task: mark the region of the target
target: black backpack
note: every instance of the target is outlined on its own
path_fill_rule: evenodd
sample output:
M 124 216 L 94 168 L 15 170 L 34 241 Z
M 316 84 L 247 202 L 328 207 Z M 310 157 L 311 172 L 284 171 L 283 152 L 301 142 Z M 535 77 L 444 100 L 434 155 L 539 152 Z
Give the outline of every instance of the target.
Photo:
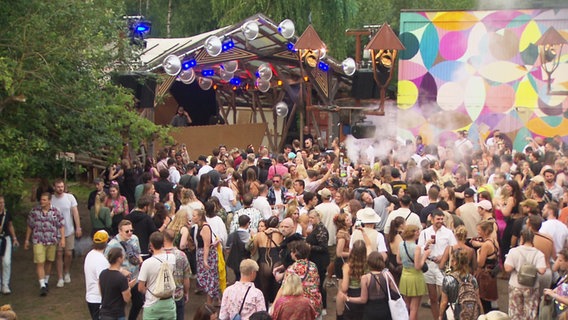
M 231 243 L 230 252 L 227 258 L 226 263 L 231 269 L 235 270 L 239 270 L 240 264 L 242 260 L 250 258 L 250 252 L 246 250 L 245 245 L 241 240 L 238 233 L 238 230 L 231 233 L 228 238 L 227 243 Z

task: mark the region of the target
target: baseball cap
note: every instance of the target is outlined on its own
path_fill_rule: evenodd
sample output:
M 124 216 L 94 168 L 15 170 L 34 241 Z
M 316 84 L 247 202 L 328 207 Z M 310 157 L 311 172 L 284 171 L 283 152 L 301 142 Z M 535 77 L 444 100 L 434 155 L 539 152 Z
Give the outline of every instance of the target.
M 475 195 L 475 191 L 471 188 L 467 188 L 464 192 L 464 196 L 467 197 L 473 197 Z
M 100 230 L 96 232 L 93 237 L 93 242 L 98 244 L 102 243 L 106 243 L 108 241 L 109 237 L 108 233 L 104 230 Z
M 332 194 L 331 195 L 331 191 L 327 188 L 325 188 L 318 191 L 318 193 L 322 198 L 326 199 L 330 198 Z
M 527 199 L 521 202 L 520 203 L 521 206 L 525 206 L 533 209 L 538 207 L 538 202 L 535 200 L 531 199 Z
M 529 180 L 532 182 L 536 182 L 534 183 L 540 184 L 544 183 L 544 177 L 540 175 L 537 175 L 533 177 Z
M 492 209 L 492 205 L 490 201 L 486 200 L 483 200 L 478 203 L 477 202 L 477 207 L 479 207 L 487 211 L 490 211 Z
M 290 159 L 294 159 L 296 158 L 296 154 L 294 152 L 290 152 L 288 155 L 289 160 Z

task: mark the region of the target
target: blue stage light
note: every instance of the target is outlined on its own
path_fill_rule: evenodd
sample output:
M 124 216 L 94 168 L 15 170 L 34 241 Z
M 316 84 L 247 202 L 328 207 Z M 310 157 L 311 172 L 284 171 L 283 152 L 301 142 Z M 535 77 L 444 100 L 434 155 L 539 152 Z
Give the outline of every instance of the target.
M 230 83 L 236 86 L 238 86 L 242 83 L 241 82 L 240 78 L 232 78 L 230 81 Z
M 296 50 L 294 48 L 294 44 L 290 42 L 287 44 L 287 49 L 290 51 L 295 52 Z
M 325 63 L 322 61 L 320 61 L 318 65 L 319 69 L 321 69 L 323 71 L 327 71 L 329 70 L 329 66 Z
M 196 66 L 196 60 L 194 59 L 190 59 L 192 60 L 187 60 L 182 63 L 182 68 L 183 70 L 187 70 Z
M 214 74 L 214 70 L 212 69 L 206 69 L 201 71 L 202 76 L 207 77 L 212 77 Z
M 231 49 L 234 48 L 234 43 L 232 39 L 229 39 L 229 40 L 223 43 L 222 46 L 222 51 L 226 51 Z

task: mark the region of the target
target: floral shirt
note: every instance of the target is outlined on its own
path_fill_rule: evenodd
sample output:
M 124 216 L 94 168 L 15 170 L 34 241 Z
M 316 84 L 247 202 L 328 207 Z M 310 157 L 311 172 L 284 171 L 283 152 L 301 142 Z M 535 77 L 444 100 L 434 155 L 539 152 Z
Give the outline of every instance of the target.
M 131 279 L 138 278 L 138 274 L 140 270 L 140 265 L 132 265 L 127 257 L 124 249 L 120 242 L 121 242 L 120 235 L 116 235 L 113 239 L 110 240 L 104 253 L 107 258 L 109 253 L 110 249 L 117 247 L 122 248 L 123 254 L 125 258 L 124 259 L 122 266 L 124 268 L 131 272 Z M 137 254 L 140 255 L 141 251 L 138 238 L 134 233 L 127 242 L 131 244 Z
M 304 293 L 304 297 L 308 298 L 310 302 L 316 311 L 318 316 L 321 314 L 322 308 L 322 298 L 321 294 L 319 290 L 319 277 L 316 265 L 312 262 L 305 259 L 300 259 L 286 269 L 285 277 L 293 273 L 298 275 L 302 281 L 302 284 Z
M 238 217 L 244 214 L 248 215 L 251 219 L 250 224 L 250 230 L 257 231 L 259 222 L 262 220 L 262 215 L 261 213 L 258 209 L 250 207 L 248 208 L 243 208 L 239 210 L 234 214 L 233 219 L 231 222 L 229 233 L 231 233 L 237 230 L 239 226 L 238 223 Z
M 61 239 L 61 234 L 60 229 L 65 225 L 64 217 L 58 209 L 52 206 L 50 208 L 45 214 L 42 210 L 40 206 L 33 208 L 28 216 L 27 224 L 32 230 L 32 244 L 53 245 L 58 244 Z
M 178 249 L 174 247 L 175 248 L 168 248 L 163 250 L 169 254 L 174 254 L 176 258 L 175 265 L 173 272 L 174 280 L 176 284 L 176 289 L 174 295 L 174 300 L 178 301 L 184 298 L 184 280 L 189 279 L 190 273 L 190 267 L 187 256 L 183 252 Z
M 254 313 L 260 311 L 265 311 L 265 302 L 263 293 L 253 285 L 255 284 L 251 282 L 245 283 L 238 281 L 228 287 L 223 294 L 219 317 L 220 320 L 229 320 L 234 318 L 234 316 L 238 314 L 242 303 L 243 305 L 242 312 L 240 313 L 241 319 L 246 320 Z M 247 295 L 247 289 L 250 289 Z
M 111 211 L 111 213 L 124 215 L 128 214 L 129 212 L 128 202 L 124 196 L 119 196 L 119 199 L 115 200 L 116 199 L 107 198 L 106 205 Z

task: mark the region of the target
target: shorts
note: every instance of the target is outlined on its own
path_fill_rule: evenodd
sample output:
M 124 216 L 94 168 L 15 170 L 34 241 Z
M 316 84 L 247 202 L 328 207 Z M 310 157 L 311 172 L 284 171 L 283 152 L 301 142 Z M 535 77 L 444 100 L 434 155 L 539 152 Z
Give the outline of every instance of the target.
M 334 246 L 328 246 L 328 252 L 330 257 L 330 261 L 334 261 L 336 257 L 336 251 L 337 245 L 332 245 Z
M 71 251 L 74 249 L 75 239 L 75 235 L 73 234 L 69 236 L 66 236 L 65 239 L 65 251 Z M 58 246 L 57 250 L 64 250 Z
M 443 279 L 444 275 L 443 274 L 436 263 L 430 260 L 426 260 L 429 269 L 425 274 L 424 272 L 424 277 L 426 284 L 434 284 L 438 286 L 442 286 Z
M 34 263 L 38 264 L 39 263 L 44 263 L 47 261 L 46 260 L 51 262 L 55 261 L 55 260 L 57 245 L 53 245 L 33 244 Z

